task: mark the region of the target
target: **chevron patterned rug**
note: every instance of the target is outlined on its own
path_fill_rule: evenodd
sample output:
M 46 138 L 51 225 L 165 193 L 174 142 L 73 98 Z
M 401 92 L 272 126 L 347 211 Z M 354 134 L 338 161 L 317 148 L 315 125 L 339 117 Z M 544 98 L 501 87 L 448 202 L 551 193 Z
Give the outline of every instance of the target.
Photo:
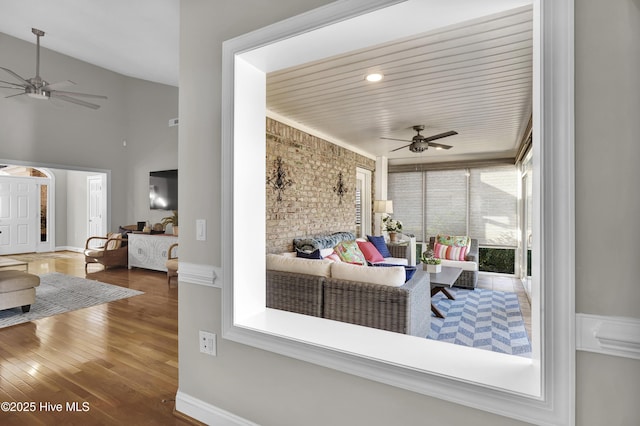
M 66 312 L 101 304 L 121 299 L 143 294 L 143 292 L 122 287 L 59 273 L 40 274 L 41 281 L 40 286 L 36 287 L 36 299 L 28 313 L 22 313 L 21 307 L 10 309 L 0 310 L 0 328 L 6 327 L 51 316 Z
M 483 289 L 467 290 L 455 288 L 451 291 L 456 300 L 449 300 L 441 292 L 434 296 L 432 301 L 443 314 L 444 319 L 431 316 L 431 330 L 427 338 L 441 341 L 525 357 L 531 357 L 531 345 L 524 324 L 518 300 L 517 294 Z

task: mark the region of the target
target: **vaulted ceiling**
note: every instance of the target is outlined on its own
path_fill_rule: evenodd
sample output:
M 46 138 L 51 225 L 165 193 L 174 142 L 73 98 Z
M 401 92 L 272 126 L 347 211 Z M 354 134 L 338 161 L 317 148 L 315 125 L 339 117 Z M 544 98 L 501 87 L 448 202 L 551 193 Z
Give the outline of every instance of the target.
M 342 142 L 377 156 L 388 156 L 390 164 L 407 164 L 425 162 L 460 161 L 514 157 L 528 123 L 532 109 L 532 39 L 532 6 L 525 6 L 350 53 L 270 73 L 267 79 L 267 108 L 276 116 L 281 116 Z M 409 140 L 416 134 L 411 128 L 415 125 L 425 125 L 424 137 L 455 129 L 459 134 L 434 141 L 453 146 L 450 150 L 430 149 L 422 153 L 413 153 L 408 148 L 392 151 L 410 143 L 379 139 L 385 137 Z M 365 75 L 372 72 L 382 73 L 385 77 L 380 82 L 370 83 L 365 80 Z

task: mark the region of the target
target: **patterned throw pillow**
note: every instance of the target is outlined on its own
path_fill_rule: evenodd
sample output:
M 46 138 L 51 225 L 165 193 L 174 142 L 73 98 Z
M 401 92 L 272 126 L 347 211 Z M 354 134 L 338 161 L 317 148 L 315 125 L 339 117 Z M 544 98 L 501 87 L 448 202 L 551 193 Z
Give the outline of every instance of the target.
M 325 257 L 323 258 L 325 259 L 329 259 L 335 262 L 343 262 L 335 251 Z
M 465 246 L 460 247 L 452 246 L 436 243 L 434 250 L 434 257 L 442 259 L 454 260 L 465 261 L 466 259 L 467 247 Z
M 471 239 L 467 236 L 461 236 L 441 235 L 437 235 L 435 241 L 440 244 L 448 246 L 461 247 L 467 247 L 467 251 L 470 247 Z
M 366 265 L 366 260 L 363 254 L 358 247 L 355 241 L 344 241 L 337 244 L 334 248 L 335 251 L 343 262 L 361 265 Z

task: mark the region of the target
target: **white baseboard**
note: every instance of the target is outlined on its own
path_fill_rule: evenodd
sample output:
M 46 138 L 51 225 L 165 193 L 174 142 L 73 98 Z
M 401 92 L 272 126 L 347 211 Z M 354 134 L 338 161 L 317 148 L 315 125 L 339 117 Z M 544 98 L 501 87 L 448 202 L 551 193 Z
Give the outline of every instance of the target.
M 640 359 L 640 319 L 635 318 L 603 316 L 576 313 L 576 349 L 610 355 L 636 359 Z
M 257 424 L 215 406 L 193 397 L 178 390 L 176 394 L 176 398 L 175 409 L 179 412 L 208 425 L 225 426 L 258 426 Z
M 217 278 L 221 276 L 221 268 L 209 265 L 205 265 L 183 262 L 179 262 L 178 273 L 178 279 L 180 282 L 184 282 L 212 287 L 221 288 L 221 283 Z

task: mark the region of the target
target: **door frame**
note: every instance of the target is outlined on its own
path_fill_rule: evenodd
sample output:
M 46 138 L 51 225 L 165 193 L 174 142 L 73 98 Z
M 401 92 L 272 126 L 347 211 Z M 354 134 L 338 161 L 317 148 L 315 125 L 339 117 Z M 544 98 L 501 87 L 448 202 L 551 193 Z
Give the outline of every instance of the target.
M 86 188 L 87 194 L 87 238 L 93 236 L 92 234 L 90 222 L 91 218 L 91 188 L 90 181 L 94 179 L 99 179 L 101 184 L 101 201 L 100 224 L 101 231 L 100 236 L 105 235 L 108 228 L 107 220 L 107 194 L 108 190 L 107 181 L 107 176 L 103 173 L 99 174 L 93 175 L 86 177 L 87 184 Z
M 361 191 L 361 231 L 362 235 L 357 235 L 357 237 L 364 237 L 367 235 L 374 235 L 371 233 L 372 225 L 372 193 L 371 189 L 372 185 L 372 171 L 358 167 L 356 169 L 356 181 L 361 179 L 363 183 Z

